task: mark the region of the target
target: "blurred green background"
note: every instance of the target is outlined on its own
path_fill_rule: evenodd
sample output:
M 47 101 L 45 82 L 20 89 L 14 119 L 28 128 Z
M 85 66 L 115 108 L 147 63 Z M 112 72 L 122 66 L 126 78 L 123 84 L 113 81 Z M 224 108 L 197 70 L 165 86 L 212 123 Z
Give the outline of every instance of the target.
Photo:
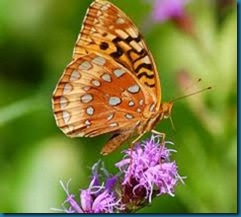
M 51 106 L 51 96 L 56 84 L 64 69 L 71 59 L 73 47 L 78 34 L 87 8 L 92 0 L 74 0 L 66 1 L 52 0 L 0 0 L 0 94 L 1 98 L 0 105 L 0 212 L 51 212 L 50 207 L 60 208 L 65 198 L 65 194 L 60 185 L 59 180 L 66 182 L 71 178 L 70 191 L 76 193 L 78 198 L 78 189 L 86 188 L 89 182 L 90 168 L 99 158 L 103 159 L 109 171 L 115 172 L 114 163 L 122 158 L 121 149 L 107 157 L 101 157 L 99 153 L 109 134 L 90 139 L 81 138 L 69 139 L 56 126 Z M 173 109 L 172 117 L 176 130 L 173 131 L 169 120 L 161 121 L 156 130 L 167 133 L 167 140 L 174 141 L 177 152 L 172 156 L 179 166 L 180 175 L 187 177 L 184 185 L 179 185 L 175 193 L 175 197 L 165 196 L 155 199 L 151 205 L 138 212 L 201 213 L 237 212 L 237 7 L 235 1 L 227 0 L 212 0 L 192 1 L 187 5 L 186 9 L 191 18 L 197 33 L 198 39 L 182 31 L 171 21 L 145 26 L 145 22 L 152 10 L 151 4 L 143 0 L 113 0 L 140 28 L 153 55 L 160 74 L 164 102 L 210 85 L 212 90 L 176 102 Z M 203 80 L 199 83 L 195 82 L 199 78 Z

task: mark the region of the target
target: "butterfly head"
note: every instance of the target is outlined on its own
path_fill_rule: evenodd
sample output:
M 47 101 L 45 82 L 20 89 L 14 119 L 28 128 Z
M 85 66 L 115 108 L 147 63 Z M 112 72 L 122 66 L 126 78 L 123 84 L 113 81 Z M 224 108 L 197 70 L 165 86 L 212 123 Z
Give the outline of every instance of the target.
M 170 118 L 171 114 L 171 111 L 173 106 L 173 102 L 165 102 L 161 104 L 160 111 L 163 115 L 164 120 L 165 119 Z

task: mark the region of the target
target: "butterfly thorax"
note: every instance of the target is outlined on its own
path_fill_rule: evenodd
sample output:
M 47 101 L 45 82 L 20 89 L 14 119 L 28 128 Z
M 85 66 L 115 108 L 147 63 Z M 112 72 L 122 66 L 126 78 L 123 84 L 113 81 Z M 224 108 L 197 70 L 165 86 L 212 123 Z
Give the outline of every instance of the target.
M 139 134 L 147 132 L 152 130 L 161 119 L 166 119 L 170 117 L 172 108 L 173 107 L 173 103 L 171 102 L 163 102 L 165 103 L 161 103 L 159 110 L 151 114 L 151 116 L 144 121 L 144 124 L 140 125 L 138 128 L 138 130 Z
M 171 115 L 171 111 L 173 106 L 173 102 L 163 102 L 165 103 L 161 103 L 159 111 L 159 113 L 163 114 L 163 118 L 166 119 L 170 117 Z

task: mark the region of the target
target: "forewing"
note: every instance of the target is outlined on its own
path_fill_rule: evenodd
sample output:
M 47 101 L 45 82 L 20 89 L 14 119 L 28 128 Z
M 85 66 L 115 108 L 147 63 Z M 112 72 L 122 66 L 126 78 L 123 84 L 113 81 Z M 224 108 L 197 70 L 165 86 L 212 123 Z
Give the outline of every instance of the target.
M 81 136 L 89 136 L 91 137 L 110 132 L 134 132 L 138 124 L 140 124 L 144 110 L 153 102 L 151 95 L 143 91 L 143 87 L 134 76 L 120 65 L 107 58 L 94 54 L 90 54 L 78 58 L 68 65 L 54 92 L 53 101 L 53 105 L 54 113 L 57 124 L 62 130 L 66 134 L 72 137 Z
M 153 58 L 136 26 L 133 23 L 122 11 L 108 1 L 102 0 L 95 0 L 88 9 L 83 25 L 74 50 L 73 59 L 77 59 L 81 56 L 91 53 L 99 54 L 102 56 L 108 57 L 117 62 L 133 74 L 152 96 L 154 102 L 156 106 L 156 110 L 158 110 L 161 99 L 161 88 L 157 70 Z

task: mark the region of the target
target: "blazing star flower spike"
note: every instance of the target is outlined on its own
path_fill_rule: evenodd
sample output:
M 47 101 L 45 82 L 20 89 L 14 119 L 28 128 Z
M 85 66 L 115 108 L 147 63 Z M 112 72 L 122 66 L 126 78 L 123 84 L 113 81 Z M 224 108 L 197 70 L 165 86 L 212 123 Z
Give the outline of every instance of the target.
M 88 188 L 80 191 L 80 203 L 78 203 L 73 194 L 70 194 L 68 189 L 69 181 L 66 188 L 62 181 L 61 184 L 67 195 L 66 199 L 62 205 L 63 207 L 63 211 L 67 213 L 115 213 L 123 209 L 123 205 L 121 205 L 120 200 L 117 196 L 114 190 L 115 185 L 117 180 L 115 176 L 105 177 L 105 181 L 100 186 L 100 182 L 98 170 L 99 162 L 92 167 L 92 179 Z
M 173 152 L 176 150 L 167 149 L 165 145 L 172 142 L 165 142 L 164 144 L 160 144 L 159 136 L 152 136 L 151 138 L 139 144 L 136 144 L 133 150 L 126 150 L 124 159 L 117 163 L 116 166 L 118 168 L 124 173 L 124 178 L 122 183 L 123 195 L 122 202 L 127 204 L 131 204 L 130 209 L 133 209 L 133 207 L 139 207 L 146 203 L 150 203 L 155 196 L 159 196 L 163 194 L 167 194 L 174 197 L 174 190 L 179 180 L 183 183 L 183 180 L 178 173 L 177 166 L 175 162 L 171 162 L 170 159 L 171 152 Z

